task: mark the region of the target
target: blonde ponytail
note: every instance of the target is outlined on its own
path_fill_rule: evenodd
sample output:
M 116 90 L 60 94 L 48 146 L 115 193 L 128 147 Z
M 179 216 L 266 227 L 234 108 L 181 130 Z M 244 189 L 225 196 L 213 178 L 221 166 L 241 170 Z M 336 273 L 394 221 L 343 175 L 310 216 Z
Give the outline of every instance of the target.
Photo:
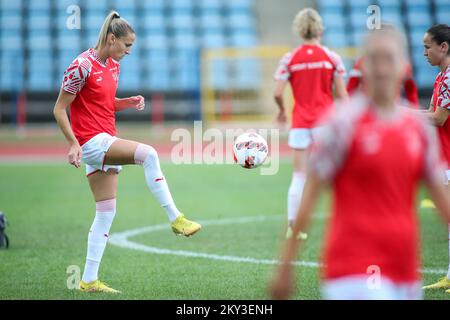
M 95 49 L 98 50 L 106 46 L 107 38 L 108 34 L 112 33 L 118 38 L 124 37 L 130 33 L 135 33 L 134 29 L 131 26 L 126 20 L 120 17 L 119 13 L 115 11 L 111 11 L 105 19 L 100 31 L 100 32 Z
M 305 8 L 299 12 L 294 19 L 293 24 L 293 31 L 297 34 L 303 39 L 307 40 L 319 37 L 322 33 L 324 29 L 321 16 L 319 15 L 317 11 L 311 8 Z

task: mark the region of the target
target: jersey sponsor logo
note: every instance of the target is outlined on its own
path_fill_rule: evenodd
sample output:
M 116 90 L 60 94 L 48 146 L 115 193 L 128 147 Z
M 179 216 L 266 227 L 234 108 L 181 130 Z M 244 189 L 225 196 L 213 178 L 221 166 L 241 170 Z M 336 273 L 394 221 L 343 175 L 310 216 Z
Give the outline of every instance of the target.
M 294 64 L 290 66 L 290 71 L 292 72 L 304 70 L 324 69 L 330 70 L 333 69 L 333 65 L 328 61 L 317 61 L 319 62 L 314 62 L 304 63 Z

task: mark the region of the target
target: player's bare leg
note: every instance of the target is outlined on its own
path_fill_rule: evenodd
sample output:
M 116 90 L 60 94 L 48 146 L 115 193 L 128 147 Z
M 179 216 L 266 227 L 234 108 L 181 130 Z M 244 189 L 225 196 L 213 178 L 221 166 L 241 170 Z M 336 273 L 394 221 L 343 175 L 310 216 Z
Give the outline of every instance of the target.
M 105 156 L 105 164 L 123 165 L 126 164 L 138 164 L 143 165 L 146 183 L 149 189 L 166 212 L 171 223 L 172 230 L 176 234 L 180 234 L 186 236 L 191 236 L 201 229 L 201 224 L 187 220 L 181 212 L 177 209 L 164 176 L 161 170 L 158 155 L 155 149 L 151 146 L 129 140 L 117 139 L 110 147 Z
M 292 233 L 292 226 L 295 220 L 300 204 L 302 194 L 304 186 L 306 179 L 307 165 L 307 161 L 309 153 L 309 149 L 293 149 L 293 173 L 291 182 L 288 193 L 288 229 L 286 237 L 290 237 Z M 305 233 L 300 232 L 299 237 L 305 240 L 307 236 Z
M 110 228 L 114 219 L 116 211 L 116 198 L 118 179 L 118 175 L 115 170 L 111 169 L 106 172 L 98 171 L 88 176 L 89 183 L 96 205 L 96 215 L 88 236 L 88 247 L 85 267 L 82 279 L 80 283 L 80 290 L 86 292 L 97 292 L 118 293 L 120 292 L 109 287 L 98 279 L 98 272 L 100 264 L 107 242 Z

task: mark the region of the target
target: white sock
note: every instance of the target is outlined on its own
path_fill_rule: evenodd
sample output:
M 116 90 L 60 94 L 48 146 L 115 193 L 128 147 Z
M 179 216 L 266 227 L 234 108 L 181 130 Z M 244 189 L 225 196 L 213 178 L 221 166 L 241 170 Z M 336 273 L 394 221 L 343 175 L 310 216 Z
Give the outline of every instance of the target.
M 447 277 L 450 281 L 450 224 L 448 224 L 448 238 L 449 242 L 448 240 L 449 250 L 449 263 Z
M 175 205 L 167 183 L 160 168 L 159 158 L 156 151 L 153 147 L 143 144 L 139 144 L 134 154 L 135 163 L 140 164 L 143 166 L 147 186 L 160 204 L 166 212 L 170 221 L 172 222 L 181 214 Z
M 116 198 L 107 200 L 96 202 L 96 215 L 88 236 L 88 243 L 86 263 L 82 279 L 85 282 L 89 283 L 98 279 L 98 272 L 100 264 L 107 242 L 110 228 L 114 218 L 116 210 Z
M 302 194 L 305 183 L 306 178 L 304 172 L 294 172 L 292 178 L 288 193 L 288 220 L 291 225 L 296 217 L 300 204 Z

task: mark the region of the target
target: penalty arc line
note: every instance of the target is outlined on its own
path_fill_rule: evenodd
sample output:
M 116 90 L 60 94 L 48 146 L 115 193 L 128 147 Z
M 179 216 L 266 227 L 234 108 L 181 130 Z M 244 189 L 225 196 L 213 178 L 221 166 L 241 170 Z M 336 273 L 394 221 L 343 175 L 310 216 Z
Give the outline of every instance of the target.
M 155 232 L 165 230 L 168 228 L 167 224 L 161 224 L 124 231 L 112 234 L 109 237 L 109 242 L 113 245 L 123 248 L 140 251 L 153 254 L 171 255 L 196 258 L 201 258 L 219 261 L 235 262 L 240 263 L 248 263 L 266 265 L 274 265 L 279 264 L 279 260 L 271 259 L 260 259 L 249 257 L 243 257 L 205 253 L 183 250 L 174 250 L 149 246 L 129 240 L 129 238 L 142 234 Z M 248 223 L 255 222 L 259 222 L 273 220 L 279 220 L 281 216 L 252 216 L 248 217 L 233 218 L 199 221 L 204 226 Z M 297 266 L 316 268 L 320 267 L 322 265 L 318 262 L 306 261 L 296 261 L 292 263 Z M 447 272 L 446 270 L 425 268 L 421 270 L 422 273 L 437 274 L 442 274 Z

